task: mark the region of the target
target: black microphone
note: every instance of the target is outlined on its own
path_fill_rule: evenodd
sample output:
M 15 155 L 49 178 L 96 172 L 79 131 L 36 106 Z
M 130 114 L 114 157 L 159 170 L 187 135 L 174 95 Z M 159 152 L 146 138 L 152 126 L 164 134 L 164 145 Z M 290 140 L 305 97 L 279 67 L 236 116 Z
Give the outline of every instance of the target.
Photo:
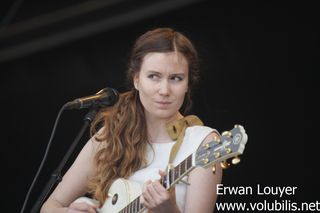
M 118 100 L 119 96 L 118 92 L 114 89 L 108 87 L 101 90 L 94 95 L 80 98 L 74 100 L 66 103 L 65 106 L 66 109 L 78 109 L 94 107 L 101 107 L 114 105 Z

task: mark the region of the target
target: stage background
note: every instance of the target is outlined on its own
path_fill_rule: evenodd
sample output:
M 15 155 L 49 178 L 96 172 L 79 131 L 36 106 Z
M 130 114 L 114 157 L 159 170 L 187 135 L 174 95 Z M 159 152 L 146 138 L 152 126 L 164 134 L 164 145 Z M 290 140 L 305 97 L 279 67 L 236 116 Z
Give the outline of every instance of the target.
M 225 2 L 195 1 L 170 7 L 170 3 L 146 13 L 147 9 L 130 14 L 130 8 L 143 8 L 143 4 L 121 3 L 129 5 L 125 11 L 122 4 L 65 19 L 45 25 L 24 30 L 23 26 L 29 26 L 24 21 L 72 5 L 47 5 L 28 7 L 26 1 L 17 12 L 16 18 L 1 31 L 0 38 L 1 101 L 2 117 L 1 140 L 2 184 L 4 201 L 1 208 L 3 212 L 19 212 L 27 192 L 43 157 L 56 117 L 63 104 L 76 98 L 93 94 L 105 87 L 112 87 L 121 92 L 125 91 L 125 72 L 128 55 L 135 38 L 147 30 L 158 27 L 172 27 L 184 33 L 191 38 L 199 52 L 201 63 L 202 81 L 195 91 L 193 114 L 197 114 L 207 125 L 215 128 L 222 132 L 233 128 L 234 124 L 240 124 L 244 126 L 249 137 L 241 163 L 224 171 L 223 182 L 224 186 L 251 186 L 256 189 L 257 184 L 268 187 L 285 186 L 297 187 L 296 194 L 280 197 L 276 195 L 259 196 L 255 193 L 251 195 L 221 195 L 218 199 L 218 203 L 242 201 L 248 203 L 284 201 L 315 203 L 319 201 L 318 148 L 319 139 L 316 121 L 319 109 L 315 106 L 320 96 L 316 91 L 318 80 L 315 76 L 318 38 L 318 17 L 315 5 L 303 3 L 297 4 L 284 4 L 264 2 L 250 4 Z M 68 149 L 83 123 L 87 109 L 66 111 L 62 115 L 46 164 L 31 195 L 27 209 L 31 208 L 54 170 Z M 86 134 L 82 139 L 76 151 L 80 149 L 88 138 Z M 71 31 L 82 26 L 86 26 L 85 30 Z M 8 6 L 1 9 L 2 15 L 8 10 Z M 35 19 L 33 23 L 41 23 L 41 19 Z M 30 15 L 31 8 L 35 12 Z

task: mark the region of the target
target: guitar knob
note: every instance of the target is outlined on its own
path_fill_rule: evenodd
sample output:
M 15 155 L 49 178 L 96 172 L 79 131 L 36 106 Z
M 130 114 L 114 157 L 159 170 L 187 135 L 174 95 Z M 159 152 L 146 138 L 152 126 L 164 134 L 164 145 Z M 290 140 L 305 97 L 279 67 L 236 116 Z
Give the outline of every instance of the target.
M 236 157 L 231 160 L 233 161 L 231 161 L 233 165 L 235 165 L 239 163 L 240 163 L 241 159 L 240 161 L 240 157 L 236 156 Z
M 112 197 L 112 204 L 115 205 L 117 203 L 118 199 L 118 194 L 117 193 L 113 195 L 115 196 Z
M 230 131 L 226 131 L 222 132 L 223 133 L 220 135 L 225 136 L 231 137 L 231 135 L 232 135 Z
M 220 164 L 223 169 L 226 169 L 230 167 L 230 163 L 226 162 L 228 161 L 224 161 L 220 163 Z

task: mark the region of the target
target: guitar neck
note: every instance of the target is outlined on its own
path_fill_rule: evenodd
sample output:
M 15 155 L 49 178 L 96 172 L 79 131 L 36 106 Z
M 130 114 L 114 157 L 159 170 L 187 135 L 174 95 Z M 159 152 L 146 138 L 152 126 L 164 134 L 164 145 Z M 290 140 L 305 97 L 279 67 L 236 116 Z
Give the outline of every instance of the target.
M 194 168 L 192 164 L 192 160 L 193 154 L 189 156 L 178 165 L 175 167 L 170 168 L 170 169 L 167 175 L 162 178 L 161 181 L 162 185 L 167 189 L 169 189 L 178 182 Z M 138 213 L 143 211 L 144 210 L 144 206 L 140 203 L 140 197 L 138 197 L 128 204 L 125 208 L 120 211 L 120 213 Z
M 192 171 L 194 167 L 192 163 L 193 154 L 192 154 L 188 156 L 188 157 L 175 167 L 169 168 L 168 174 L 162 178 L 162 185 L 167 189 L 169 189 L 185 176 Z
M 144 210 L 144 206 L 140 203 L 140 196 L 138 197 L 128 204 L 126 207 L 119 211 L 119 213 L 138 213 L 143 211 Z

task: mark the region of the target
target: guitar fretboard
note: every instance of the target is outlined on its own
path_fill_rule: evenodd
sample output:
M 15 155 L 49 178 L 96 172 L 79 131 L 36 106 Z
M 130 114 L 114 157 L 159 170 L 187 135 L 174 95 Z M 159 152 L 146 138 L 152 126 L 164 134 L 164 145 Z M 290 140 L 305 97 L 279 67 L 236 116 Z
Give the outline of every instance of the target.
M 127 205 L 124 209 L 120 210 L 120 213 L 137 213 L 145 207 L 141 204 L 140 203 L 140 197 L 138 197 L 135 199 Z
M 188 156 L 188 157 L 175 167 L 169 170 L 169 174 L 168 174 L 162 178 L 161 182 L 164 187 L 168 189 L 173 185 L 180 179 L 186 175 L 192 167 L 192 154 Z M 142 210 L 143 210 L 144 206 L 140 203 L 140 197 L 138 197 L 135 199 L 127 205 L 124 209 L 120 210 L 120 213 L 137 213 Z
M 163 186 L 167 188 L 168 189 L 173 185 L 174 185 L 176 181 L 177 181 L 186 175 L 192 167 L 192 155 L 189 155 L 188 157 L 175 167 L 169 170 L 169 174 L 167 176 L 163 177 Z M 169 181 L 166 179 L 169 178 Z

